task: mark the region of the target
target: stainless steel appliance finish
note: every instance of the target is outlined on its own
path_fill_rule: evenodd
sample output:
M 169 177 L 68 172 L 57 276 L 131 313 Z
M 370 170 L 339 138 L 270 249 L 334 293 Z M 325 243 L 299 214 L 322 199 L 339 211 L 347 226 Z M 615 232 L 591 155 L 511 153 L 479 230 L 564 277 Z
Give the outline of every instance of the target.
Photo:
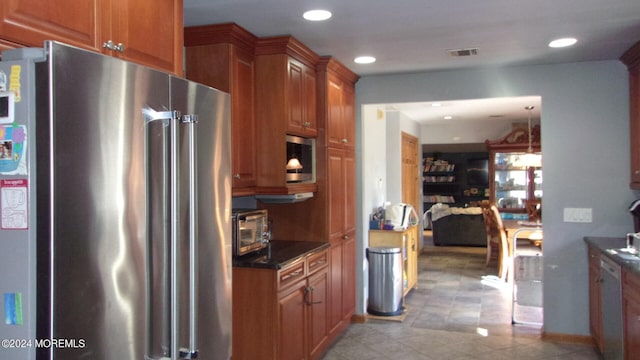
M 0 173 L 0 179 L 27 179 L 30 221 L 27 230 L 1 230 L 0 293 L 21 293 L 23 319 L 12 325 L 0 324 L 3 337 L 31 339 L 69 339 L 77 346 L 2 350 L 13 359 L 181 359 L 186 358 L 229 359 L 231 350 L 231 218 L 229 96 L 214 89 L 121 60 L 46 41 L 43 58 L 0 62 L 0 70 L 9 75 L 18 73 L 22 99 L 16 106 L 16 126 L 24 126 L 28 137 L 26 173 Z M 5 53 L 4 58 L 30 57 L 38 51 L 30 48 L 22 52 Z
M 305 138 L 297 136 L 287 135 L 286 137 L 287 159 L 288 162 L 286 166 L 286 181 L 289 183 L 312 183 L 316 182 L 315 167 L 316 152 L 315 145 L 315 139 L 309 138 Z
M 393 316 L 402 314 L 403 310 L 403 301 L 402 297 L 403 289 L 403 275 L 402 268 L 403 254 L 401 248 L 387 247 L 372 247 L 367 249 L 366 255 L 369 263 L 369 294 L 367 312 L 373 315 L 386 316 Z
M 601 257 L 601 299 L 602 313 L 603 335 L 603 357 L 608 360 L 619 359 L 624 359 L 623 332 L 622 307 L 621 276 L 620 266 L 603 255 Z
M 241 256 L 258 251 L 267 247 L 271 237 L 269 228 L 268 215 L 268 211 L 264 209 L 234 209 L 232 216 L 233 252 L 234 256 Z

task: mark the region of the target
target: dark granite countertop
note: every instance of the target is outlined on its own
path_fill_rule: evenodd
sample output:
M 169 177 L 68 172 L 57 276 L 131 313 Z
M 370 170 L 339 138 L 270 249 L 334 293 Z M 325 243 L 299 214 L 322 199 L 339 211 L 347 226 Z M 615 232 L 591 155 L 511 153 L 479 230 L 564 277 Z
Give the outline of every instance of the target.
M 269 244 L 269 248 L 260 251 L 256 253 L 234 258 L 233 263 L 233 267 L 244 267 L 274 269 L 280 269 L 284 267 L 288 264 L 302 257 L 327 248 L 330 246 L 329 243 L 302 241 L 280 240 L 272 240 Z
M 590 246 L 592 246 L 598 249 L 606 256 L 622 267 L 624 267 L 630 270 L 640 276 L 640 258 L 636 259 L 625 252 L 617 250 L 626 247 L 626 239 L 623 237 L 592 237 L 584 237 L 584 241 Z

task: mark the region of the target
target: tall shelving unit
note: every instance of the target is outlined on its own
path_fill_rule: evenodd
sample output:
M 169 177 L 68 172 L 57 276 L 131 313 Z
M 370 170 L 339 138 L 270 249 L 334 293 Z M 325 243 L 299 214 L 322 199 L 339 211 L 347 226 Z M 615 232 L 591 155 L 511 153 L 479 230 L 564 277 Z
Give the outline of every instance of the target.
M 514 214 L 526 212 L 525 205 L 527 200 L 542 200 L 542 171 L 540 137 L 540 125 L 532 127 L 531 136 L 531 153 L 529 153 L 529 139 L 527 129 L 517 128 L 499 140 L 487 140 L 486 143 L 489 150 L 490 182 L 490 202 L 498 207 L 501 213 L 510 213 Z
M 423 153 L 423 206 L 426 211 L 436 203 L 443 203 L 453 207 L 477 206 L 481 201 L 489 199 L 489 156 L 487 152 L 454 152 L 444 153 Z

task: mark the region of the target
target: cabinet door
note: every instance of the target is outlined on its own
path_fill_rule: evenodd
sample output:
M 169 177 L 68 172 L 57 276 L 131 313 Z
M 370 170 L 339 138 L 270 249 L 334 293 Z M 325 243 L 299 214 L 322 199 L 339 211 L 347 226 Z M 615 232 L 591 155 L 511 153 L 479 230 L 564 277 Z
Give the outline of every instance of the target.
M 316 77 L 315 73 L 312 69 L 295 59 L 289 58 L 288 63 L 288 99 L 289 103 L 288 112 L 287 132 L 291 134 L 303 136 L 316 136 Z
M 603 353 L 602 324 L 601 294 L 600 287 L 600 252 L 592 247 L 589 247 L 589 305 L 590 327 L 590 332 L 600 352 Z
M 342 143 L 346 149 L 354 150 L 355 148 L 355 90 L 353 86 L 349 86 L 347 83 L 343 88 L 343 112 L 342 117 L 344 136 L 346 143 Z
M 329 238 L 344 237 L 346 233 L 355 232 L 356 227 L 355 212 L 355 154 L 350 151 L 332 148 L 328 148 L 327 153 L 327 179 L 329 199 Z
M 303 129 L 304 108 L 303 101 L 303 64 L 293 59 L 289 58 L 288 63 L 288 90 L 287 94 L 289 102 L 288 114 L 287 131 L 299 134 Z
M 344 155 L 344 151 L 339 149 L 328 148 L 327 174 L 329 219 L 329 239 L 340 238 L 345 235 L 346 222 L 345 213 L 345 203 L 347 196 L 352 196 L 352 194 L 347 194 L 346 191 L 347 188 L 345 183 L 346 179 Z
M 304 117 L 303 121 L 304 135 L 313 137 L 317 135 L 317 105 L 316 74 L 314 69 L 306 66 L 305 65 L 303 73 L 303 105 Z
M 183 9 L 181 0 L 134 1 L 122 0 L 113 0 L 107 16 L 103 17 L 103 41 L 111 40 L 116 44 L 122 43 L 124 48 L 123 52 L 106 50 L 105 53 L 152 67 L 182 75 L 183 51 Z
M 355 299 L 356 295 L 355 272 L 355 257 L 356 251 L 355 232 L 354 232 L 347 235 L 347 239 L 343 242 L 342 261 L 342 317 L 346 322 L 350 321 L 350 317 L 355 313 Z
M 248 51 L 233 47 L 231 61 L 231 74 L 232 132 L 232 158 L 233 188 L 244 188 L 256 186 L 256 162 L 255 158 L 256 128 L 254 117 L 254 57 Z
M 305 318 L 305 282 L 302 283 L 280 294 L 278 303 L 279 311 L 279 321 L 280 325 L 279 334 L 279 343 L 277 359 L 290 360 L 300 360 L 305 359 L 305 329 L 306 325 Z M 250 341 L 246 346 L 251 346 Z
M 329 72 L 327 79 L 327 139 L 329 146 L 351 149 L 355 149 L 355 115 L 354 111 L 355 101 L 355 97 L 354 88 L 333 74 Z
M 343 151 L 343 170 L 344 176 L 343 180 L 344 184 L 344 201 L 342 205 L 343 209 L 344 227 L 344 233 L 355 233 L 356 229 L 355 209 L 356 183 L 355 185 L 356 175 L 356 171 L 355 152 L 351 151 Z
M 417 286 L 418 266 L 418 247 L 419 249 L 418 240 L 418 228 L 419 227 L 415 226 L 410 228 L 407 232 L 408 237 L 407 250 L 407 291 Z
M 0 35 L 3 39 L 23 44 L 27 46 L 42 47 L 44 40 L 57 40 L 72 45 L 96 51 L 101 51 L 100 27 L 99 20 L 102 16 L 102 0 L 89 0 L 85 1 L 69 0 L 4 0 L 1 7 Z
M 307 296 L 308 326 L 308 345 L 310 358 L 318 358 L 323 350 L 328 338 L 328 316 L 329 272 L 325 269 L 315 274 L 308 279 Z
M 344 90 L 345 83 L 335 76 L 331 74 L 328 74 L 327 79 L 328 82 L 326 92 L 327 90 L 327 141 L 329 146 L 342 147 L 347 143 L 345 123 L 343 118 L 344 96 L 345 91 Z
M 343 244 L 341 240 L 331 241 L 330 256 L 330 293 L 329 324 L 329 329 L 330 333 L 334 333 L 342 322 L 343 316 L 343 278 L 342 274 L 343 258 Z

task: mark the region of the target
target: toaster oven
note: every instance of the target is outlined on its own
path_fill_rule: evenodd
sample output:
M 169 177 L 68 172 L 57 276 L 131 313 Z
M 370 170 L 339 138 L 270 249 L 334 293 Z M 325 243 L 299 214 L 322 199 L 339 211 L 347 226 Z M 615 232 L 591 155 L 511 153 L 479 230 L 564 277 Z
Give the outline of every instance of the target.
M 232 219 L 233 253 L 236 257 L 241 256 L 258 251 L 268 246 L 270 239 L 270 235 L 267 210 L 259 209 L 234 209 L 232 213 Z

